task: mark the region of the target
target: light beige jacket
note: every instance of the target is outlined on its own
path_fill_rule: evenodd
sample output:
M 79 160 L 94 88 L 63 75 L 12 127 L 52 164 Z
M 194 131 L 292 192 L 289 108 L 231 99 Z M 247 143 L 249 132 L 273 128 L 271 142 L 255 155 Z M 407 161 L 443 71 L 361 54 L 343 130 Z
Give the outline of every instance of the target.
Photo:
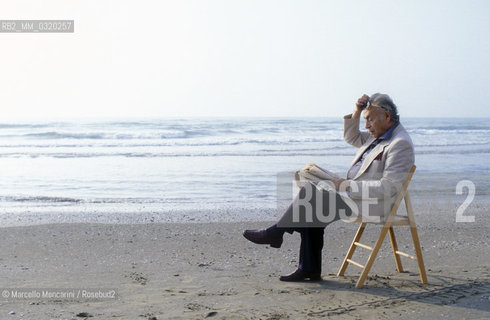
M 363 221 L 374 222 L 382 222 L 389 213 L 401 188 L 404 181 L 407 177 L 410 170 L 414 164 L 414 147 L 410 137 L 402 125 L 400 123 L 393 131 L 391 138 L 382 141 L 371 150 L 364 160 L 360 169 L 356 176 L 351 180 L 349 180 L 349 190 L 347 193 L 352 205 L 354 202 L 358 209 L 358 215 L 362 216 Z M 364 152 L 375 139 L 367 132 L 360 132 L 359 127 L 360 119 L 352 119 L 351 115 L 344 116 L 344 138 L 347 143 L 359 148 L 359 149 L 351 165 L 351 167 L 358 161 Z

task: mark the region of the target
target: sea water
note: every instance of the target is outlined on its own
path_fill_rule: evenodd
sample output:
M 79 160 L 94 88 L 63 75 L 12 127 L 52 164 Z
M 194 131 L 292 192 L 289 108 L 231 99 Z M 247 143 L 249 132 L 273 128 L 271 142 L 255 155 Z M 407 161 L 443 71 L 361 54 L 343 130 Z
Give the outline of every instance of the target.
M 0 215 L 11 220 L 20 215 L 53 215 L 63 221 L 63 216 L 75 213 L 79 215 L 99 214 L 116 216 L 121 213 L 148 216 L 168 212 L 177 215 L 206 211 L 212 216 L 214 211 L 223 214 L 239 209 L 246 215 L 248 211 L 272 209 L 276 206 L 277 174 L 296 170 L 308 163 L 315 163 L 344 176 L 357 149 L 343 141 L 343 120 L 339 118 L 189 118 L 185 119 L 117 120 L 41 122 L 0 122 Z M 479 177 L 487 176 L 490 171 L 490 119 L 410 118 L 401 121 L 413 139 L 416 153 L 417 174 L 448 175 L 463 173 Z M 479 184 L 479 191 L 484 193 L 489 190 L 484 178 Z M 443 188 L 454 189 L 452 184 Z

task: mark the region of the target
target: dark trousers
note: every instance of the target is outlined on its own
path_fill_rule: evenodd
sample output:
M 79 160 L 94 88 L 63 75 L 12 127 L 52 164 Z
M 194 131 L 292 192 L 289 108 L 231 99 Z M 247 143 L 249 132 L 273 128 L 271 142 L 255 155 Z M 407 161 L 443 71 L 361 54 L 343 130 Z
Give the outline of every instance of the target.
M 322 259 L 322 251 L 324 243 L 324 231 L 325 227 L 319 227 L 315 228 L 303 228 L 295 230 L 301 234 L 301 239 L 298 268 L 302 270 L 311 272 L 316 273 L 321 273 Z
M 295 231 L 301 234 L 301 241 L 298 268 L 308 272 L 321 273 L 322 255 L 322 251 L 324 243 L 324 230 L 326 226 L 342 218 L 342 216 L 349 216 L 353 213 L 350 208 L 342 199 L 338 194 L 325 191 L 320 191 L 310 184 L 303 187 L 275 226 L 279 231 L 291 233 Z M 295 221 L 293 210 L 297 210 L 296 218 L 300 217 L 300 221 Z M 322 197 L 321 206 L 319 209 L 317 198 Z M 313 187 L 314 192 L 307 192 L 306 188 L 310 188 Z M 305 198 L 310 205 L 308 206 L 301 205 L 301 203 L 305 204 Z M 331 206 L 333 198 L 335 202 L 335 206 Z M 313 210 L 313 213 L 308 213 L 307 210 Z M 304 217 L 310 217 L 313 219 L 307 219 Z M 323 217 L 318 218 L 321 214 Z

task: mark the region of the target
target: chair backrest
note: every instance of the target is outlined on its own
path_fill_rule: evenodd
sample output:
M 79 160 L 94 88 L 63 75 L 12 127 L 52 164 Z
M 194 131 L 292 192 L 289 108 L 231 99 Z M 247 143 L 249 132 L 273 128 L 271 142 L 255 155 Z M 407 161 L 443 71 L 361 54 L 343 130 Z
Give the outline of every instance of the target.
M 402 186 L 402 188 L 397 197 L 392 208 L 388 217 L 385 222 L 390 222 L 394 219 L 399 206 L 402 200 L 405 198 L 405 202 L 407 207 L 407 212 L 409 215 L 409 220 L 411 217 L 410 218 L 411 210 L 411 205 L 410 200 L 407 189 L 410 182 L 416 169 L 416 165 L 413 165 L 406 178 Z

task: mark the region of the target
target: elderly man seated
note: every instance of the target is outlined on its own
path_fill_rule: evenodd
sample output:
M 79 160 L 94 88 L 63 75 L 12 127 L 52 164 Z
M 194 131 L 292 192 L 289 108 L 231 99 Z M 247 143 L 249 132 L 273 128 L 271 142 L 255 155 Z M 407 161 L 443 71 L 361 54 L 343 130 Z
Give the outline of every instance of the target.
M 327 225 L 342 218 L 357 215 L 366 221 L 380 221 L 389 212 L 402 185 L 414 163 L 414 148 L 410 137 L 400 122 L 396 106 L 388 95 L 377 93 L 370 96 L 364 95 L 358 99 L 354 113 L 344 116 L 344 140 L 359 149 L 347 173 L 346 178 L 335 178 L 330 181 L 333 187 L 329 190 L 321 187 L 321 182 L 315 186 L 310 183 L 305 184 L 277 223 L 266 229 L 258 230 L 246 230 L 243 234 L 246 239 L 257 244 L 266 244 L 276 248 L 281 248 L 284 233 L 300 232 L 301 238 L 299 264 L 296 270 L 290 274 L 280 277 L 281 281 L 321 280 L 321 267 L 324 230 Z M 368 132 L 361 132 L 359 128 L 361 112 L 365 119 L 365 127 Z

